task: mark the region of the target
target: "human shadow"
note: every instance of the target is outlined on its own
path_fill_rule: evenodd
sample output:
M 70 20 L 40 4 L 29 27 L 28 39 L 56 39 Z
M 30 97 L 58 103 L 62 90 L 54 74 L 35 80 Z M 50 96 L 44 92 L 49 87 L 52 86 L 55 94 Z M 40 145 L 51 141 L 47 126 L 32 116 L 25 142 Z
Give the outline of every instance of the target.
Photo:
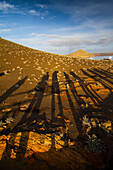
M 108 85 L 104 80 L 103 82 L 104 78 L 107 82 L 108 78 L 112 78 L 113 73 L 110 72 L 110 71 L 99 68 L 98 69 L 94 68 L 95 69 L 90 70 L 92 69 L 87 69 L 87 71 L 86 71 L 82 69 L 81 70 L 84 74 L 90 78 L 94 79 L 96 81 L 95 84 L 98 81 L 100 83 L 105 87 L 103 88 L 107 88 L 110 92 L 106 98 L 104 100 L 100 97 L 101 100 L 99 102 L 99 108 L 101 108 L 102 115 L 100 115 L 100 119 L 102 119 L 102 116 L 104 120 L 106 117 L 107 121 L 109 119 L 112 121 L 113 120 L 111 116 L 110 118 L 111 113 L 112 115 L 113 107 L 112 103 L 113 99 L 113 94 L 112 89 L 113 89 L 112 85 Z M 98 95 L 97 91 L 96 93 L 95 91 L 96 95 Z M 93 75 L 90 74 L 92 73 Z M 97 77 L 99 76 L 100 78 Z M 99 118 L 99 115 L 98 116 Z
M 34 109 L 33 107 L 33 112 L 39 112 L 39 108 L 42 101 L 43 95 L 45 90 L 45 86 L 46 87 L 49 76 L 48 71 L 42 78 L 41 82 L 39 83 L 38 84 L 36 88 L 34 89 L 37 90 L 38 94 L 37 92 L 37 99 L 39 100 L 36 100 L 36 103 Z
M 85 70 L 81 69 L 82 72 L 90 78 L 94 79 L 96 82 L 95 83 L 98 81 L 100 83 L 105 87 L 103 88 L 110 90 L 109 98 L 108 96 L 106 99 L 106 100 L 103 100 L 94 89 L 92 89 L 98 97 L 99 99 L 100 97 L 99 106 L 98 108 L 101 108 L 102 112 L 106 113 L 110 113 L 111 112 L 109 111 L 113 109 L 112 106 L 111 101 L 113 100 L 112 97 L 111 97 L 112 95 L 112 86 L 110 86 L 106 84 L 105 85 L 105 81 L 104 83 L 101 79 L 94 78 L 96 77 L 90 75 L 88 71 L 83 71 Z M 104 104 L 105 102 L 108 98 L 109 101 L 108 103 L 109 104 L 104 105 L 106 104 Z M 105 115 L 108 116 L 108 114 Z M 112 98 L 110 99 L 112 100 L 109 100 L 109 99 Z
M 0 95 L 0 103 L 1 103 L 5 100 L 15 91 L 22 85 L 23 85 L 26 80 L 28 76 L 26 76 L 26 77 L 21 80 L 20 80 L 6 91 L 1 97 Z
M 91 72 L 102 79 L 103 79 L 108 82 L 108 83 L 113 84 L 113 80 L 112 82 L 111 79 L 108 74 L 106 78 L 105 74 L 103 74 L 103 72 L 98 69 L 94 69 L 96 68 L 92 69 L 92 71 L 90 68 L 90 72 Z
M 95 80 L 95 81 L 100 83 L 107 89 L 111 92 L 112 91 L 112 87 L 100 78 L 95 75 L 96 74 L 91 74 L 90 70 L 88 69 L 86 70 L 88 71 L 86 71 L 82 69 L 80 70 L 87 76 Z
M 79 83 L 83 90 L 86 94 L 86 95 L 90 97 L 94 104 L 97 106 L 100 101 L 100 100 L 97 95 L 96 95 L 94 91 L 91 91 L 91 90 L 88 86 L 84 81 L 85 80 L 83 80 L 73 72 L 71 70 L 70 73 L 75 79 L 76 81 L 77 79 Z
M 52 96 L 51 105 L 51 126 L 52 130 L 56 128 L 61 127 L 65 128 L 65 124 L 63 110 L 62 102 L 60 94 L 61 90 L 60 92 L 59 83 L 57 77 L 57 75 L 58 71 L 55 71 L 52 76 L 52 85 L 51 92 Z M 57 95 L 59 108 L 59 112 L 58 116 L 62 117 L 60 118 L 62 119 L 57 119 L 57 117 L 55 115 L 55 95 Z M 53 132 L 51 135 L 51 140 L 52 142 L 50 151 L 51 150 L 55 150 L 55 135 Z
M 66 91 L 65 89 L 66 93 L 70 107 L 71 110 L 73 115 L 74 119 L 77 129 L 77 130 L 80 136 L 82 133 L 82 120 L 81 122 L 82 114 L 81 116 L 80 112 L 78 112 L 74 105 L 68 90 L 66 85 Z M 66 74 L 66 73 L 65 72 L 65 74 Z
M 80 97 L 80 96 L 77 91 L 72 80 L 69 78 L 68 73 L 67 75 L 64 71 L 64 75 L 68 84 L 69 84 L 70 89 L 75 99 L 78 104 L 79 107 L 81 107 L 81 104 L 85 104 L 85 101 L 81 98 Z
M 47 82 L 47 81 L 49 77 L 48 72 L 42 77 L 41 83 L 40 81 L 36 86 L 34 90 L 35 90 L 35 94 L 34 97 L 28 107 L 24 114 L 19 122 L 16 126 L 15 128 L 22 124 L 26 121 L 29 122 L 35 119 L 33 118 L 36 117 L 34 118 L 38 117 L 38 114 L 40 110 L 39 110 L 42 100 L 44 92 Z M 30 114 L 29 118 L 27 118 L 29 114 Z
M 23 158 L 24 156 L 25 155 L 28 141 L 29 138 L 29 131 L 34 131 L 34 130 L 39 133 L 46 133 L 46 130 L 48 130 L 48 126 L 46 116 L 44 112 L 42 115 L 38 115 L 39 111 L 39 109 L 43 96 L 43 95 L 47 81 L 49 76 L 47 72 L 47 74 L 43 76 L 42 81 L 38 83 L 34 90 L 35 90 L 36 94 L 35 92 L 34 98 L 31 102 L 27 110 L 23 115 L 20 120 L 16 125 L 12 123 L 10 127 L 9 125 L 5 130 L 3 129 L 0 133 L 0 135 L 4 134 L 5 135 L 9 135 L 7 134 L 12 133 L 17 134 L 18 132 L 22 132 L 20 142 L 20 147 L 21 147 L 23 142 L 24 132 L 28 132 L 26 135 L 24 142 L 24 146 L 23 148 L 18 148 L 18 151 L 21 149 Z M 8 142 L 6 145 L 6 148 L 2 156 L 4 160 L 4 155 L 8 152 L 11 152 L 11 147 L 10 149 Z M 41 120 L 39 121 L 43 120 L 44 122 L 44 124 L 37 126 L 37 121 Z M 43 130 L 40 130 L 41 127 L 44 127 L 42 126 L 47 127 Z M 17 152 L 17 158 L 19 154 L 20 156 L 19 152 Z M 9 158 L 10 156 L 11 153 L 9 154 Z M 28 118 L 29 113 L 30 115 Z M 37 102 L 38 103 L 38 107 L 37 104 Z M 38 113 L 37 111 L 38 108 Z M 38 99 L 38 102 L 37 101 Z
M 21 113 L 19 112 L 24 112 L 21 117 L 21 119 L 17 122 L 16 126 L 14 122 L 14 126 L 13 123 L 8 125 L 7 128 L 3 129 L 0 133 L 0 135 L 4 134 L 8 135 L 13 129 L 14 132 L 16 128 L 19 128 L 19 126 L 26 122 L 28 123 L 33 121 L 31 120 L 33 120 L 38 117 L 39 109 L 43 96 L 43 95 L 47 81 L 49 76 L 48 73 L 45 75 L 44 75 L 41 81 L 41 82 L 38 83 L 34 89 L 35 93 L 33 99 L 29 99 L 18 103 L 12 104 L 14 105 L 18 105 L 18 108 L 13 110 L 13 111 L 15 110 L 15 113 L 17 113 L 18 116 Z M 20 105 L 25 103 L 29 103 L 30 102 L 30 104 L 28 106 L 27 110 L 25 111 L 20 110 Z M 6 118 L 7 118 L 9 114 L 10 116 L 10 112 L 7 113 L 3 115 L 2 120 L 4 122 Z M 15 114 L 14 114 L 12 116 L 14 119 Z M 29 115 L 29 119 L 28 117 Z
M 110 72 L 110 71 L 102 69 L 103 68 L 98 68 L 97 70 L 95 67 L 94 71 L 95 70 L 104 75 L 112 79 L 113 79 L 113 73 Z
M 46 113 L 45 113 L 39 115 L 37 109 L 33 109 L 36 108 L 40 109 L 39 108 L 40 106 L 38 103 L 38 107 L 37 108 L 37 103 L 39 102 L 41 105 L 41 100 L 42 100 L 45 87 L 49 76 L 48 73 L 43 77 L 41 82 L 38 83 L 34 90 L 35 90 L 36 94 L 35 94 L 33 99 L 32 99 L 30 104 L 27 110 L 26 110 L 21 118 L 17 124 L 13 126 L 13 124 L 10 128 L 10 126 L 4 130 L 0 132 L 1 136 L 2 134 L 9 135 L 7 134 L 12 133 L 16 134 L 19 132 L 21 132 L 20 146 L 21 146 L 23 142 L 22 140 L 24 136 L 24 132 L 35 131 L 35 133 L 44 134 L 51 134 L 51 146 L 50 150 L 54 150 L 55 148 L 55 134 L 53 133 L 58 132 L 59 135 L 59 132 L 58 127 L 64 126 L 63 112 L 62 109 L 61 97 L 59 96 L 58 97 L 59 107 L 59 111 L 60 111 L 59 115 L 61 116 L 61 120 L 59 120 L 56 118 L 54 113 L 55 109 L 55 98 L 53 101 L 54 95 L 57 93 L 59 95 L 60 92 L 59 86 L 57 78 L 57 72 L 54 72 L 53 74 L 52 87 L 52 92 L 53 96 L 51 104 L 52 108 L 51 109 L 52 120 L 48 121 L 47 122 Z M 22 149 L 22 154 L 24 158 L 24 154 L 25 156 L 27 146 L 29 135 L 29 133 L 28 133 L 25 138 L 24 146 L 25 144 L 26 146 L 26 147 L 23 148 L 25 149 L 19 148 L 17 150 Z M 4 157 L 4 156 L 7 151 L 8 146 L 7 145 L 6 149 L 3 154 L 3 159 Z M 17 151 L 17 158 L 19 154 Z M 38 100 L 38 102 L 36 101 Z M 8 150 L 10 150 L 9 148 Z
M 52 75 L 52 86 L 51 90 L 52 96 L 51 109 L 51 114 L 52 122 L 56 121 L 55 120 L 55 88 L 54 83 L 55 79 L 54 81 L 54 75 Z
M 51 113 L 53 123 L 55 120 L 55 94 L 56 94 L 58 99 L 59 113 L 58 115 L 61 116 L 62 122 L 64 125 L 64 120 L 63 109 L 62 102 L 60 94 L 59 82 L 58 81 L 57 75 L 58 71 L 55 71 L 52 76 L 52 92 L 51 90 L 52 94 L 52 98 L 51 107 Z
M 34 89 L 36 93 L 35 93 L 34 97 L 30 102 L 30 104 L 28 108 L 24 113 L 20 120 L 14 128 L 8 129 L 7 133 L 2 133 L 9 136 L 9 133 L 16 134 L 13 136 L 13 141 L 11 141 L 12 139 L 6 140 L 6 148 L 2 156 L 2 161 L 6 159 L 7 156 L 10 160 L 12 149 L 15 150 L 17 160 L 24 159 L 22 160 L 26 159 L 25 155 L 27 151 L 28 139 L 29 141 L 29 135 L 31 131 L 37 134 L 49 135 L 51 139 L 51 142 L 49 150 L 43 153 L 37 152 L 39 151 L 33 153 L 31 157 L 36 160 L 39 165 L 45 163 L 46 163 L 47 167 L 51 169 L 53 168 L 54 169 L 56 165 L 54 166 L 51 161 L 49 163 L 46 158 L 49 157 L 53 157 L 55 153 L 59 158 L 62 151 L 69 158 L 65 160 L 67 161 L 70 157 L 70 155 L 75 156 L 73 154 L 73 152 L 76 156 L 76 154 L 82 152 L 72 147 L 72 150 L 69 148 L 68 143 L 71 139 L 69 135 L 65 133 L 63 133 L 63 137 L 60 130 L 61 126 L 65 128 L 65 124 L 63 111 L 63 107 L 61 98 L 60 93 L 60 89 L 56 70 L 56 72 L 53 73 L 52 78 L 52 87 L 51 92 L 52 96 L 51 103 L 51 119 L 47 119 L 47 116 L 45 112 L 43 114 L 39 114 L 40 105 L 38 105 L 38 112 L 37 109 L 33 110 L 36 105 L 38 100 L 40 99 L 42 101 L 43 96 L 45 87 L 48 79 L 48 74 L 46 74 Z M 81 101 L 80 96 L 72 81 L 66 73 L 64 72 L 65 77 L 67 82 L 65 84 L 65 90 L 66 94 L 69 104 L 77 129 L 79 133 L 79 137 L 83 135 L 83 116 L 88 113 L 79 111 L 82 110 L 80 105 L 80 101 Z M 96 126 L 99 126 L 100 123 L 110 119 L 111 118 L 110 114 L 106 119 L 106 115 L 101 115 L 96 112 L 95 114 L 91 115 L 87 115 L 89 119 L 94 118 L 98 119 L 97 123 L 96 121 Z M 56 100 L 55 94 L 58 98 L 59 114 L 61 118 L 61 122 L 59 124 L 58 120 L 55 115 L 55 98 Z M 65 143 L 67 143 L 65 148 L 65 144 L 61 145 L 62 150 L 58 151 L 56 149 L 56 135 L 58 136 L 59 135 L 61 140 Z M 99 107 L 107 104 L 110 99 L 112 102 L 113 94 L 111 92 L 107 99 L 101 100 L 99 98 L 98 106 Z M 73 97 L 74 95 L 77 103 L 78 101 L 79 110 L 77 110 L 76 106 L 75 106 L 71 97 L 70 92 L 67 87 L 67 83 L 68 84 L 73 95 Z M 15 142 L 16 136 L 18 132 L 21 132 L 20 142 L 18 148 L 15 144 Z M 88 91 L 84 84 L 80 85 L 81 89 L 83 85 L 85 90 L 87 90 L 86 96 L 91 93 Z M 93 92 L 96 97 L 100 98 L 99 97 L 93 89 L 90 88 L 90 92 L 92 90 L 92 94 Z M 77 76 L 76 78 L 81 82 L 81 78 Z M 84 139 L 85 138 L 81 138 L 81 143 L 83 143 Z M 67 151 L 72 151 L 71 154 L 66 154 L 69 152 Z M 46 145 L 43 140 L 41 142 L 45 145 Z M 91 125 L 91 128 L 93 128 L 93 125 Z M 76 140 L 73 139 L 74 143 Z M 87 158 L 86 154 L 84 157 Z M 70 164 L 68 169 L 70 169 Z M 93 166 L 90 167 L 93 169 Z M 62 159 L 65 157 L 61 157 Z M 96 166 L 97 170 L 98 166 Z M 85 103 L 83 100 L 82 102 Z

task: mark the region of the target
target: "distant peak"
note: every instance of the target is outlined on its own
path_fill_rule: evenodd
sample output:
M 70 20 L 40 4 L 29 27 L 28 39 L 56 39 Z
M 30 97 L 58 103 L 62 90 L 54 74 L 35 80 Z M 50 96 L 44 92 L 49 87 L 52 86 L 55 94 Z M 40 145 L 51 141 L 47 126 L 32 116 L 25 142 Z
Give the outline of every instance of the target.
M 85 58 L 89 57 L 93 57 L 93 55 L 82 49 L 80 49 L 75 52 L 67 55 L 69 56 L 76 57 Z

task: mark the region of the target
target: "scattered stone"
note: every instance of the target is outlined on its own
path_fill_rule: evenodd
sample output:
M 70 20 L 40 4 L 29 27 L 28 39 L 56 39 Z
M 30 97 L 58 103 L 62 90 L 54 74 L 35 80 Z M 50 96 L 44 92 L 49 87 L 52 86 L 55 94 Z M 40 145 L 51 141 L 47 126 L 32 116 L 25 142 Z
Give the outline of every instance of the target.
M 14 121 L 15 120 L 11 117 L 10 117 L 6 119 L 6 123 L 10 123 Z
M 20 106 L 20 110 L 23 111 L 28 109 L 30 102 L 29 104 L 25 104 Z
M 2 110 L 2 112 L 9 112 L 13 109 L 10 108 L 9 108 Z
M 32 94 L 36 94 L 37 92 L 38 91 L 34 90 L 30 93 Z
M 112 130 L 112 123 L 109 119 L 107 122 L 101 123 L 102 127 L 108 132 L 110 131 L 108 130 Z
M 9 73 L 9 71 L 6 70 L 2 72 L 5 74 L 6 75 L 10 74 Z
M 15 87 L 19 87 L 19 84 L 16 84 Z
M 18 77 L 18 80 L 21 80 L 22 78 L 22 76 Z
M 91 127 L 89 120 L 86 115 L 84 116 L 82 121 L 83 125 L 89 125 L 87 126 Z

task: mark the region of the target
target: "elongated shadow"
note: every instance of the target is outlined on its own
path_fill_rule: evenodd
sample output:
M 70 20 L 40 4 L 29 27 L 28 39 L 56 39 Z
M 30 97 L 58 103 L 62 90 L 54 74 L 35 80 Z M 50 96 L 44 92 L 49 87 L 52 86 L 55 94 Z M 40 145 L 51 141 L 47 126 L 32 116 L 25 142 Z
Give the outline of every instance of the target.
M 97 97 L 98 98 L 101 100 L 102 100 L 101 95 L 100 97 L 92 87 L 89 82 L 88 84 L 93 92 Z M 88 75 L 82 68 L 81 71 L 85 74 L 86 73 Z
M 38 88 L 37 100 L 34 108 L 33 107 L 33 112 L 38 112 L 39 114 L 39 108 L 41 104 L 43 96 L 45 90 L 45 86 L 46 87 L 49 76 L 48 72 L 47 71 L 46 75 L 43 76 L 42 80 L 39 85 Z
M 61 116 L 63 124 L 64 124 L 64 120 L 63 109 L 61 98 L 60 93 L 59 83 L 57 77 L 57 75 L 58 71 L 55 71 L 52 76 L 52 109 L 51 107 L 52 111 L 51 110 L 52 116 L 54 120 L 55 111 L 54 113 L 55 109 L 55 98 L 54 94 L 56 93 L 57 94 L 59 109 L 59 116 Z
M 91 72 L 102 79 L 103 79 L 111 84 L 113 84 L 113 80 L 112 82 L 107 75 L 107 77 L 104 76 L 100 73 L 99 72 L 97 69 L 94 69 L 89 71 Z
M 70 89 L 75 99 L 78 104 L 78 105 L 81 109 L 81 104 L 86 104 L 84 100 L 81 98 L 80 97 L 74 85 L 73 81 L 69 78 L 68 74 L 67 74 L 64 72 L 65 77 L 67 82 L 68 82 Z
M 37 101 L 38 100 L 37 95 L 36 95 L 32 101 L 34 100 L 34 102 L 30 104 L 28 111 L 25 113 L 31 112 L 31 115 L 28 120 L 26 115 L 23 122 L 25 123 L 30 122 L 31 122 L 34 120 L 38 120 L 39 118 L 43 121 L 44 119 L 45 125 L 45 130 L 44 132 L 36 130 L 35 132 L 40 133 L 40 134 L 45 133 L 46 135 L 46 130 L 49 129 L 48 127 L 51 123 L 48 125 L 46 114 L 47 113 L 43 113 L 42 117 L 36 112 L 32 112 L 33 108 Z M 53 74 L 52 81 L 52 93 L 51 110 L 52 124 L 55 118 L 55 92 L 58 96 L 59 95 L 58 101 L 61 102 L 60 91 L 59 84 L 57 78 L 57 72 Z M 78 111 L 76 109 L 73 103 L 72 99 L 70 95 L 70 91 L 67 88 L 67 83 L 66 86 L 66 93 L 70 107 L 72 112 L 77 129 L 79 133 L 79 135 L 82 135 L 82 118 Z M 34 130 L 29 128 L 28 131 L 27 130 L 23 130 L 21 137 L 19 145 L 20 145 L 20 147 L 16 149 L 18 150 L 16 156 L 18 158 L 22 158 L 24 162 L 24 157 L 27 150 L 27 146 L 29 137 L 29 131 L 30 131 Z M 15 142 L 16 134 L 18 131 L 16 132 L 15 130 L 15 135 L 12 143 L 11 138 L 9 141 L 6 146 L 6 149 L 3 154 L 2 159 L 3 160 L 5 159 L 6 153 L 10 161 L 11 151 L 13 149 L 15 149 Z M 70 79 L 69 82 L 67 81 L 69 85 L 70 82 L 71 93 L 72 91 L 75 95 L 79 103 L 79 96 L 76 90 L 76 87 L 74 90 L 74 84 L 71 84 L 70 81 L 71 83 Z M 51 133 L 51 148 L 50 151 L 55 148 L 55 132 Z M 112 102 L 113 97 L 113 93 L 111 93 L 108 97 L 108 99 L 106 98 L 103 103 L 103 101 L 102 100 L 99 106 L 102 104 L 104 105 L 104 102 L 106 103 L 108 103 L 110 99 Z M 43 163 L 46 159 L 45 158 L 46 157 L 54 156 L 54 154 L 50 152 L 48 152 L 48 156 L 47 154 L 43 155 L 45 156 L 40 158 Z M 37 152 L 37 157 L 34 152 L 32 158 L 33 158 L 38 161 L 40 157 L 40 154 L 43 154 Z M 42 86 L 38 86 L 39 88 L 36 94 L 39 93 L 39 92 Z M 64 150 L 64 152 L 66 151 L 67 157 L 68 156 L 72 154 L 70 153 L 68 154 L 67 150 Z M 62 102 L 59 106 L 59 110 L 62 109 Z M 54 169 L 54 167 L 48 166 L 48 169 Z M 69 76 L 65 73 L 65 76 L 69 79 Z M 63 151 L 59 151 L 60 154 L 57 156 L 61 156 L 61 152 Z M 77 151 L 77 148 L 75 153 L 78 157 Z M 47 165 L 49 165 L 50 164 L 48 160 Z M 96 95 L 97 95 L 92 89 L 91 89 L 95 94 Z M 104 118 L 99 115 L 97 115 L 101 117 L 99 118 Z M 75 146 L 73 150 L 72 148 L 72 153 L 75 148 Z M 96 123 L 98 127 L 98 122 L 96 122 Z M 78 148 L 78 152 L 80 152 L 81 153 L 79 149 Z M 38 126 L 37 123 L 36 121 L 36 126 Z M 23 132 L 27 131 L 28 132 L 24 133 Z M 27 161 L 28 163 L 29 159 L 29 157 Z M 82 80 L 80 79 L 79 79 L 80 81 Z M 43 97 L 42 95 L 41 99 Z M 18 160 L 17 158 L 16 162 Z M 31 161 L 33 160 L 31 159 L 30 159 Z M 62 113 L 61 115 L 63 116 Z M 50 135 L 50 132 L 48 132 L 49 133 Z M 98 95 L 97 97 L 99 97 Z M 17 128 L 16 130 L 18 130 Z M 11 142 L 11 146 L 10 144 Z M 42 160 L 44 159 L 44 161 Z M 92 115 L 91 116 L 92 118 Z M 68 140 L 67 141 L 68 143 Z M 56 163 L 56 160 L 55 161 Z
M 54 81 L 54 75 L 52 75 L 52 86 L 51 91 L 52 95 L 51 108 L 51 114 L 52 124 L 55 120 L 55 88 L 54 83 L 55 79 Z
M 101 68 L 96 69 L 96 67 L 94 70 L 99 72 L 101 74 L 112 79 L 113 79 L 113 73 L 110 72 Z
M 101 113 L 102 111 L 106 116 L 106 120 L 108 116 L 110 113 L 110 109 L 112 112 L 113 108 L 111 103 L 113 99 L 113 93 L 110 89 L 111 93 L 109 95 L 108 99 L 108 103 L 106 102 L 107 100 L 107 98 L 103 100 L 95 91 L 95 94 L 101 99 L 99 103 L 99 107 L 98 108 L 102 108 L 100 110 Z M 89 77 L 93 78 L 94 80 L 99 81 L 94 77 L 92 76 L 87 72 L 81 69 L 82 72 Z M 101 79 L 99 82 L 103 84 L 102 85 L 106 88 L 108 87 L 104 86 L 106 85 L 101 82 Z M 99 110 L 99 109 L 96 111 L 98 112 Z M 111 117 L 110 119 L 112 120 Z M 102 118 L 101 116 L 100 118 Z M 104 117 L 103 118 L 104 120 Z
M 27 122 L 27 123 L 32 121 L 36 119 L 38 117 L 39 109 L 43 96 L 43 95 L 45 88 L 45 87 L 47 83 L 47 81 L 49 77 L 48 73 L 45 75 L 44 75 L 41 81 L 42 82 L 39 82 L 35 88 L 36 93 L 35 93 L 34 97 L 31 102 L 28 108 L 25 112 L 20 121 L 15 127 L 14 129 L 17 130 L 15 129 L 19 127 L 18 126 L 22 125 L 23 123 Z M 29 118 L 27 118 L 30 113 L 32 114 L 29 116 Z
M 112 89 L 111 86 L 110 86 L 104 81 L 100 78 L 95 75 L 95 74 L 92 75 L 89 73 L 91 71 L 88 69 L 87 68 L 87 72 L 81 69 L 82 72 L 89 77 L 95 80 L 96 81 L 100 82 L 107 90 L 108 88 L 111 93 Z M 88 71 L 89 71 L 89 72 L 88 72 Z
M 79 83 L 83 90 L 87 95 L 87 97 L 88 95 L 96 106 L 97 106 L 100 101 L 96 95 L 86 86 L 88 85 L 83 82 L 85 81 L 82 81 L 80 77 L 77 76 L 74 72 L 70 71 L 70 74 L 77 80 L 79 80 Z
M 77 129 L 79 133 L 79 135 L 82 134 L 82 123 L 80 119 L 81 117 L 81 115 L 79 115 L 79 111 L 78 113 L 74 105 L 68 90 L 66 86 L 66 93 L 69 103 L 71 109 L 75 122 Z
M 38 111 L 43 97 L 43 95 L 47 81 L 49 76 L 48 77 L 48 73 L 45 75 L 44 75 L 41 82 L 39 82 L 35 88 L 36 93 L 35 94 L 33 99 L 29 101 L 31 101 L 31 102 L 28 108 L 24 113 L 20 120 L 16 125 L 14 123 L 14 126 L 10 127 L 8 126 L 4 131 L 3 129 L 0 133 L 0 135 L 4 134 L 8 135 L 9 133 L 13 131 L 13 132 L 17 132 L 22 129 L 20 127 L 23 123 L 27 123 L 32 122 L 32 121 L 37 119 L 38 117 L 37 110 L 35 110 L 38 109 Z M 17 114 L 19 114 L 19 109 L 18 112 Z M 5 118 L 7 116 L 6 114 Z M 30 115 L 29 117 L 27 116 Z M 37 104 L 38 102 L 38 106 Z M 35 109 L 33 108 L 37 108 Z
M 23 83 L 24 85 L 24 83 L 26 80 L 28 76 L 26 76 L 26 77 L 19 81 L 5 92 L 1 97 L 0 95 L 0 103 L 1 103 L 11 95 L 11 93 L 12 93 L 18 89 Z
M 93 92 L 97 97 L 98 99 L 99 97 L 99 100 L 102 100 L 101 96 L 98 95 L 95 90 L 94 90 L 90 84 L 89 85 L 90 87 Z M 99 102 L 100 102 L 101 101 L 99 101 Z
M 54 75 L 58 73 L 56 72 L 54 72 L 52 76 L 52 86 L 51 91 L 52 95 L 51 106 L 51 129 L 53 127 L 53 123 L 54 123 L 56 119 L 55 116 L 55 92 L 57 91 L 58 93 L 58 89 L 55 88 L 56 83 L 55 85 L 56 81 L 55 83 L 56 80 L 55 79 L 56 75 Z M 55 148 L 55 135 L 53 134 L 51 134 L 51 149 L 49 150 L 54 150 Z

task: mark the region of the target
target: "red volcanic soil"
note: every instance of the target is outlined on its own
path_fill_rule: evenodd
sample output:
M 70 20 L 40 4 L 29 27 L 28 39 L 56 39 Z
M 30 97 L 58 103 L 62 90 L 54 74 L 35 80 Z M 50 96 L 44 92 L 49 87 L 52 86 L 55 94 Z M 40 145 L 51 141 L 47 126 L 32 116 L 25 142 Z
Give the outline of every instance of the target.
M 15 169 L 19 170 L 24 169 L 34 170 L 53 169 L 58 170 L 81 169 L 85 170 L 86 169 L 110 169 L 113 165 L 112 161 L 113 159 L 113 84 L 113 61 L 109 60 L 93 60 L 68 57 L 31 49 L 9 41 L 0 38 L 0 117 L 0 170 Z

